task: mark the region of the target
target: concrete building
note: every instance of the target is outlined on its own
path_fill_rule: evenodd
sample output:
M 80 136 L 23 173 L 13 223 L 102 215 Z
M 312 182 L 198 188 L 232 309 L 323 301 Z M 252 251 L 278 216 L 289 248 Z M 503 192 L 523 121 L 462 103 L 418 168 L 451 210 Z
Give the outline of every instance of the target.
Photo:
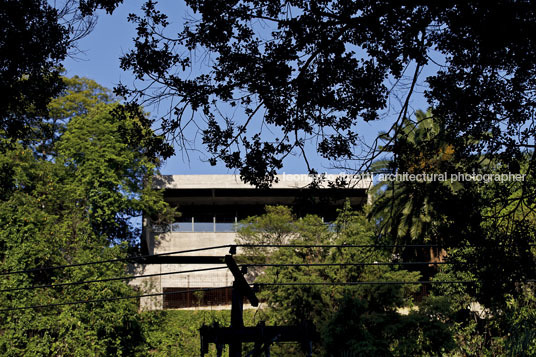
M 148 219 L 144 219 L 144 243 L 149 254 L 156 254 L 231 244 L 235 244 L 237 223 L 246 217 L 262 214 L 266 205 L 290 205 L 299 217 L 309 213 L 320 215 L 326 222 L 331 222 L 336 216 L 336 209 L 341 207 L 346 198 L 350 199 L 353 207 L 359 207 L 369 200 L 368 191 L 372 183 L 371 178 L 355 179 L 349 180 L 347 188 L 334 188 L 324 185 L 314 189 L 305 189 L 313 180 L 307 175 L 277 175 L 278 181 L 269 189 L 257 189 L 240 181 L 237 175 L 174 175 L 157 177 L 156 186 L 164 189 L 164 199 L 173 206 L 177 206 L 182 215 L 172 224 L 165 227 L 155 226 Z M 172 274 L 149 278 L 137 279 L 132 282 L 139 286 L 143 292 L 167 292 L 216 287 L 232 286 L 233 278 L 227 269 L 187 274 Z M 185 293 L 147 298 L 141 300 L 141 309 L 180 308 L 200 306 L 222 306 L 230 304 L 231 294 L 230 288 L 201 293 Z M 160 265 L 147 265 L 140 273 L 144 274 L 165 273 L 214 267 L 210 265 L 178 264 L 164 264 Z M 223 256 L 229 253 L 229 248 L 223 248 L 182 254 L 187 255 Z

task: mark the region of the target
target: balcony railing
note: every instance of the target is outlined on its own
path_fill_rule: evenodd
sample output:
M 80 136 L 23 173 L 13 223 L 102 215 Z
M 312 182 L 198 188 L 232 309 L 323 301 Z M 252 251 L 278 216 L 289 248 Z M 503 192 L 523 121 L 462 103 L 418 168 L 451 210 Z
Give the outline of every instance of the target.
M 235 222 L 229 222 L 229 219 L 225 219 L 225 222 L 218 221 L 217 217 L 213 217 L 213 221 L 207 221 L 207 218 L 197 220 L 193 217 L 187 221 L 176 222 L 168 225 L 152 225 L 152 229 L 154 233 L 175 232 L 203 232 L 226 233 L 237 232 L 242 225 L 235 217 Z M 332 222 L 324 222 L 330 231 L 335 231 L 335 224 Z
M 226 219 L 225 222 L 219 222 L 215 216 L 212 221 L 208 221 L 205 219 L 201 220 L 197 220 L 193 218 L 187 221 L 177 222 L 167 225 L 152 225 L 153 233 L 176 232 L 216 232 L 220 233 L 231 232 L 236 232 L 239 225 L 235 218 L 235 222 L 229 222 L 229 219 Z

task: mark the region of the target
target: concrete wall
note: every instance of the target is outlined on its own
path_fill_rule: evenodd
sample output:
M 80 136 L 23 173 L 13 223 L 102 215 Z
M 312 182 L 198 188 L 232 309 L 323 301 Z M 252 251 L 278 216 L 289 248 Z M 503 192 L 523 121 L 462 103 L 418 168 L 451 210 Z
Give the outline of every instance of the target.
M 239 175 L 162 175 L 155 178 L 154 184 L 156 188 L 177 189 L 203 189 L 207 188 L 214 189 L 254 188 L 254 186 L 245 183 L 241 181 Z M 303 188 L 309 185 L 314 180 L 308 175 L 301 174 L 299 175 L 289 174 L 275 175 L 277 182 L 272 183 L 272 188 Z M 348 175 L 344 177 L 348 184 L 348 188 L 354 188 L 369 189 L 372 184 L 372 178 L 364 175 L 363 177 Z M 327 181 L 320 186 L 328 187 Z M 334 179 L 336 175 L 330 176 L 327 179 Z
M 171 274 L 148 278 L 133 279 L 132 285 L 138 286 L 144 294 L 161 293 L 165 287 L 196 288 L 219 287 L 231 286 L 234 278 L 228 269 L 182 274 Z M 236 233 L 190 232 L 169 232 L 156 235 L 152 254 L 164 253 L 222 245 L 235 244 Z M 222 267 L 226 265 L 196 264 L 162 264 L 160 265 L 149 265 L 137 268 L 137 275 L 157 274 L 215 267 Z M 163 305 L 163 296 L 141 298 L 140 305 L 141 309 L 161 309 Z M 229 254 L 229 247 L 178 254 L 193 256 L 203 255 L 208 256 L 224 256 Z

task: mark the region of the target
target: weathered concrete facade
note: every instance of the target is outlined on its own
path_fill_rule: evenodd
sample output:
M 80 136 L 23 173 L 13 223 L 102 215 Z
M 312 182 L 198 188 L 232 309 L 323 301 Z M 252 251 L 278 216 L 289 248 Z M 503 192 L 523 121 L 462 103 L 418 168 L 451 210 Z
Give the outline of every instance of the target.
M 355 207 L 363 205 L 368 199 L 368 190 L 372 183 L 370 179 L 354 180 L 349 182 L 348 188 L 331 188 L 326 185 L 310 190 L 303 189 L 311 183 L 311 178 L 306 175 L 281 175 L 271 189 L 261 190 L 245 184 L 235 175 L 174 175 L 159 177 L 156 181 L 157 188 L 163 188 L 166 201 L 177 208 L 182 215 L 172 224 L 165 227 L 153 226 L 149 220 L 144 220 L 144 240 L 149 254 L 157 254 L 224 245 L 235 243 L 237 222 L 247 217 L 263 213 L 266 205 L 282 204 L 292 206 L 298 216 L 308 213 L 314 213 L 324 217 L 325 223 L 334 220 L 336 209 L 341 207 L 347 197 Z M 201 288 L 224 287 L 232 285 L 233 277 L 226 269 L 184 274 L 173 274 L 144 279 L 136 279 L 132 283 L 140 286 L 146 293 Z M 230 290 L 218 290 L 203 297 L 190 293 L 161 296 L 141 299 L 141 309 L 153 309 L 202 305 L 219 305 L 227 303 L 230 298 Z M 161 265 L 148 265 L 139 273 L 144 274 L 164 273 L 215 267 L 215 265 L 177 264 L 165 264 Z M 182 255 L 224 256 L 229 253 L 229 248 L 223 248 L 195 252 L 183 253 Z

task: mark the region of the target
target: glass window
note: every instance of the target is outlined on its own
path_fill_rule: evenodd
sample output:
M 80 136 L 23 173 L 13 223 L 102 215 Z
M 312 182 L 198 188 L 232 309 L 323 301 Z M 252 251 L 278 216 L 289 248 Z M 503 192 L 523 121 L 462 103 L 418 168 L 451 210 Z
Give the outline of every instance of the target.
M 192 224 L 191 219 L 190 221 L 180 222 L 176 222 L 172 224 L 172 232 L 192 232 Z
M 202 222 L 194 221 L 194 232 L 214 232 L 214 223 L 213 221 L 209 222 Z
M 229 213 L 226 215 L 222 213 L 222 214 L 216 216 L 215 219 L 216 224 L 215 227 L 215 231 L 218 232 L 235 232 L 236 217 L 235 217 L 234 213 Z
M 216 221 L 215 231 L 218 232 L 235 232 L 235 223 L 217 222 Z

